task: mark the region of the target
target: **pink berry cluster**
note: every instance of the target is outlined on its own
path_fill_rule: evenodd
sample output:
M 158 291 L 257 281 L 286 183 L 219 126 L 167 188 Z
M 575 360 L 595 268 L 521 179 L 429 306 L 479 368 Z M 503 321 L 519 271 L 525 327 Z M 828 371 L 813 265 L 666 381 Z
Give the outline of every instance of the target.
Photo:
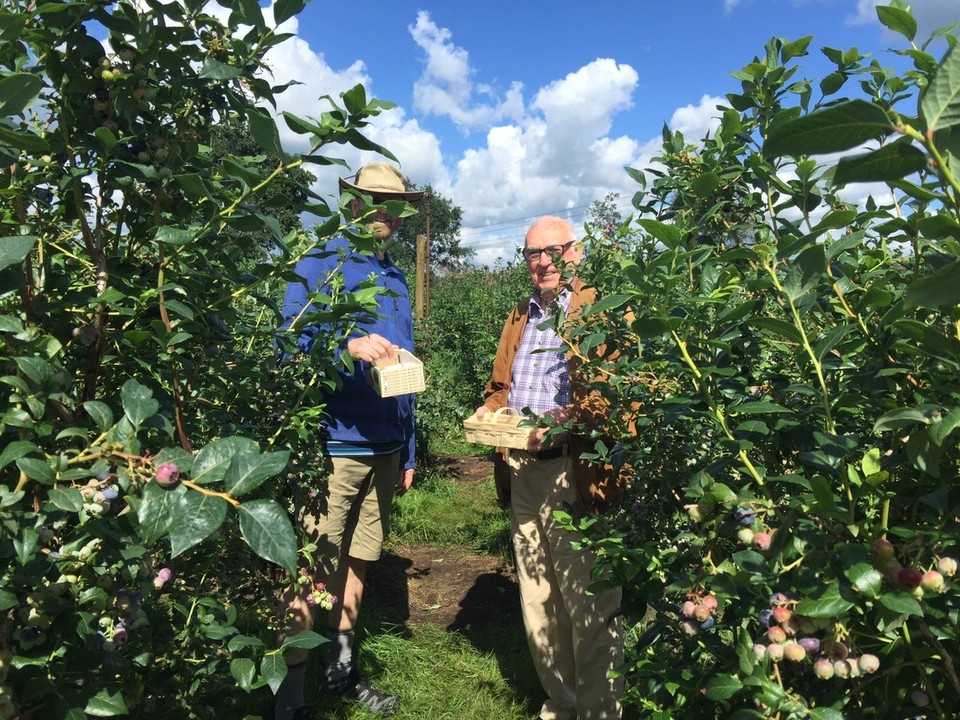
M 337 601 L 337 597 L 333 595 L 328 591 L 323 583 L 316 583 L 307 596 L 307 601 L 309 605 L 316 606 L 329 611 Z
M 893 544 L 885 538 L 877 538 L 872 546 L 876 564 L 886 580 L 893 587 L 910 593 L 919 600 L 927 593 L 938 594 L 943 592 L 946 586 L 946 578 L 954 578 L 958 569 L 958 562 L 954 557 L 942 556 L 937 560 L 936 565 L 924 571 L 917 567 L 905 566 L 898 562 Z
M 846 644 L 833 638 L 822 640 L 814 634 L 825 629 L 830 622 L 822 619 L 802 617 L 793 612 L 798 600 L 793 596 L 778 592 L 770 596 L 770 608 L 760 613 L 760 621 L 767 629 L 765 635 L 766 643 L 759 642 L 753 646 L 757 657 L 778 663 L 784 660 L 800 664 L 809 658 L 814 658 L 813 671 L 818 678 L 827 679 L 837 676 L 842 678 L 855 677 L 875 672 L 879 667 L 879 660 L 875 655 L 865 654 L 859 657 L 852 657 Z
M 688 593 L 688 598 L 681 607 L 681 615 L 686 618 L 681 624 L 681 628 L 685 634 L 692 636 L 702 631 L 711 629 L 715 623 L 715 615 L 718 605 L 716 597 L 711 594 Z
M 769 549 L 776 530 L 768 528 L 758 519 L 758 513 L 755 509 L 745 508 L 738 508 L 733 515 L 733 519 L 741 526 L 737 533 L 738 540 L 745 545 L 752 546 L 761 552 Z
M 319 607 L 325 610 L 331 610 L 333 606 L 339 599 L 328 591 L 323 583 L 315 583 L 312 578 L 309 570 L 305 568 L 301 568 L 295 582 L 298 591 L 303 592 L 306 590 L 306 602 L 313 607 Z
M 110 652 L 123 645 L 128 641 L 130 631 L 147 624 L 148 620 L 146 614 L 142 608 L 144 598 L 142 592 L 131 590 L 127 588 L 119 588 L 114 595 L 113 602 L 113 612 L 105 613 L 98 618 L 99 629 L 96 634 L 97 640 L 103 650 Z
M 102 515 L 110 514 L 114 510 L 118 500 L 120 492 L 119 486 L 113 482 L 108 482 L 109 476 L 105 473 L 91 480 L 84 486 L 79 489 L 84 503 L 84 509 L 91 515 Z

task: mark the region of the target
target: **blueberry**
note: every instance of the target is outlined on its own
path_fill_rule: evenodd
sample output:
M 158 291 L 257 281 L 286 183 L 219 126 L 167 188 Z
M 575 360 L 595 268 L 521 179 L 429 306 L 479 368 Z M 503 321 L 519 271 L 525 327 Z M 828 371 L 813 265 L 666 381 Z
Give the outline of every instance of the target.
M 772 618 L 772 610 L 766 609 L 759 613 L 758 619 L 761 625 L 768 628 L 770 627 L 773 621 Z
M 714 626 L 715 622 L 713 615 L 707 617 L 704 621 L 701 622 L 699 626 L 701 630 L 708 630 Z

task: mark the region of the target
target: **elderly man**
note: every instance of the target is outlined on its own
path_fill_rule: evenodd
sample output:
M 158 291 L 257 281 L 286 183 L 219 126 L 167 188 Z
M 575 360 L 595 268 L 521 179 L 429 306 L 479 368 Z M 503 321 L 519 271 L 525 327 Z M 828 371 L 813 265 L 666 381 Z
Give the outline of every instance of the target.
M 558 217 L 542 217 L 527 232 L 522 253 L 535 288 L 532 295 L 518 304 L 505 323 L 480 416 L 504 406 L 520 409 L 529 408 L 542 422 L 530 434 L 527 450 L 501 450 L 501 467 L 506 470 L 512 519 L 512 531 L 525 628 L 534 663 L 547 698 L 540 711 L 540 720 L 595 720 L 620 718 L 621 682 L 607 675 L 621 663 L 620 588 L 588 595 L 595 554 L 570 547 L 576 536 L 559 528 L 552 511 L 580 501 L 590 502 L 595 479 L 570 451 L 570 437 L 543 444 L 549 427 L 572 418 L 581 422 L 595 413 L 596 398 L 587 393 L 577 372 L 579 363 L 573 354 L 556 351 L 565 345 L 552 328 L 539 326 L 562 310 L 568 322 L 575 322 L 584 303 L 592 303 L 595 295 L 568 274 L 581 262 L 583 250 L 568 222 Z
M 313 628 L 315 610 L 310 600 L 318 581 L 339 600 L 328 613 L 326 659 L 320 685 L 324 691 L 358 700 L 371 712 L 385 718 L 396 710 L 399 700 L 370 686 L 360 675 L 354 656 L 354 627 L 362 598 L 367 563 L 379 559 L 387 528 L 393 495 L 410 489 L 414 472 L 414 403 L 412 394 L 380 398 L 364 376 L 369 363 L 392 356 L 398 348 L 413 350 L 413 328 L 410 296 L 404 275 L 387 254 L 386 247 L 402 221 L 382 208 L 363 220 L 369 233 L 379 242 L 380 251 L 370 254 L 356 253 L 344 238 L 333 239 L 324 249 L 306 256 L 296 268 L 303 281 L 289 283 L 284 304 L 284 317 L 301 318 L 313 295 L 335 271 L 343 275 L 343 291 L 354 291 L 373 276 L 387 292 L 379 295 L 377 314 L 361 319 L 341 350 L 357 361 L 353 372 L 341 372 L 341 388 L 327 397 L 326 415 L 330 418 L 318 430 L 328 455 L 329 486 L 298 503 L 298 518 L 317 550 L 314 555 L 316 576 L 307 583 L 287 589 L 280 603 L 292 620 L 290 634 Z M 340 179 L 341 191 L 369 195 L 375 205 L 394 199 L 418 203 L 424 193 L 408 191 L 401 171 L 388 163 L 376 162 L 363 166 L 352 181 Z M 306 651 L 298 650 L 287 653 L 288 673 L 277 694 L 276 720 L 300 720 L 309 717 L 304 699 Z M 314 332 L 323 328 L 298 328 L 304 349 L 309 351 Z M 348 203 L 354 218 L 359 218 L 365 203 L 356 196 Z

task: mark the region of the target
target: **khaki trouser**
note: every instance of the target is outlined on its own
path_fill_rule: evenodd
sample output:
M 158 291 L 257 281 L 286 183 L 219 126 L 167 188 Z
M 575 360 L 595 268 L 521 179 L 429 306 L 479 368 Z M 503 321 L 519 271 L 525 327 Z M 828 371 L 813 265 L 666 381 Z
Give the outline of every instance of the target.
M 342 554 L 372 563 L 380 558 L 383 543 L 389 531 L 389 519 L 399 471 L 399 451 L 388 455 L 338 457 L 328 458 L 329 481 L 326 487 L 309 497 L 300 500 L 297 515 L 309 539 L 318 546 L 314 556 L 317 571 L 322 575 L 329 575 L 336 571 Z
M 512 527 L 523 615 L 529 646 L 543 688 L 547 695 L 540 714 L 541 720 L 610 720 L 622 717 L 619 699 L 622 692 L 622 679 L 607 679 L 607 673 L 622 664 L 622 626 L 618 614 L 621 598 L 620 587 L 595 595 L 586 594 L 595 558 L 593 553 L 571 549 L 570 543 L 579 536 L 559 529 L 552 512 L 576 500 L 576 492 L 568 481 L 570 468 L 569 455 L 541 461 L 529 453 L 512 450 L 510 454 Z

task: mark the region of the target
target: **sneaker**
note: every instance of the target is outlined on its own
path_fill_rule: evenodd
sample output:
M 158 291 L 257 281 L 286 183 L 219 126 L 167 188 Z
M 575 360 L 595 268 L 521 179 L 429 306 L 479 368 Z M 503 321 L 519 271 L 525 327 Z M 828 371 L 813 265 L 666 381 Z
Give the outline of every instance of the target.
M 369 685 L 356 668 L 352 668 L 347 677 L 338 682 L 332 682 L 328 680 L 324 683 L 324 689 L 334 695 L 354 700 L 364 705 L 369 712 L 383 718 L 387 718 L 394 714 L 399 707 L 399 698 L 380 691 Z

